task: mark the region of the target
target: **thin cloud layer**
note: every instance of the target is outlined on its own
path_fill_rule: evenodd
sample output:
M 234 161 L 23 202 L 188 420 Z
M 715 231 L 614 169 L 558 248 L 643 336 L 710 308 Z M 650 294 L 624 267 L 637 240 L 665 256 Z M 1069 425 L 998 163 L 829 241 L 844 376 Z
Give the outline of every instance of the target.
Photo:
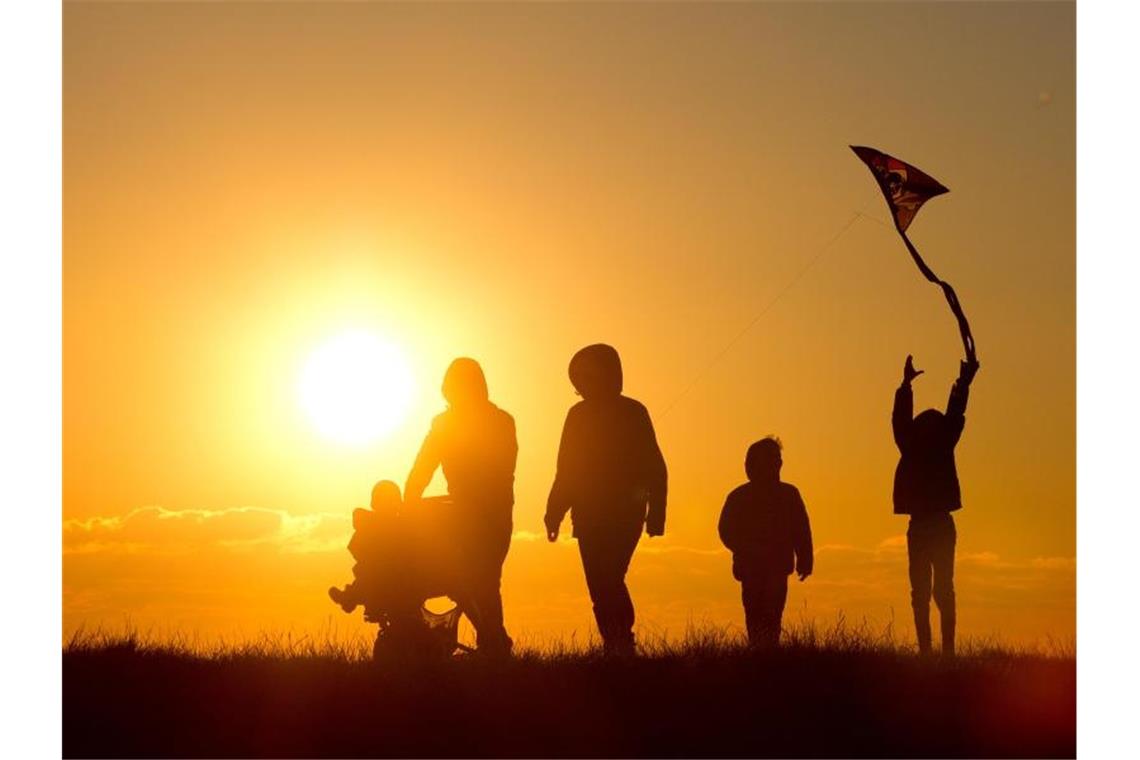
M 274 548 L 289 552 L 322 552 L 343 551 L 352 532 L 351 515 L 340 513 L 314 513 L 298 515 L 281 510 L 252 507 L 231 508 L 220 510 L 191 509 L 179 510 L 151 506 L 137 509 L 121 516 L 66 520 L 63 524 L 63 547 L 65 553 L 130 551 L 135 554 L 150 551 L 177 550 Z M 513 542 L 537 542 L 545 539 L 544 535 L 530 530 L 515 530 Z
M 326 513 L 295 515 L 284 511 L 250 507 L 215 510 L 171 510 L 160 507 L 143 507 L 121 516 L 65 521 L 63 525 L 64 553 L 130 550 L 136 552 L 220 547 L 235 549 L 268 546 L 287 551 L 328 551 L 343 547 L 351 531 L 350 516 Z
M 217 630 L 316 625 L 332 620 L 362 627 L 360 621 L 342 616 L 327 599 L 326 588 L 350 580 L 352 561 L 345 547 L 352 530 L 350 515 L 325 513 L 297 515 L 281 510 L 254 508 L 172 510 L 149 506 L 118 516 L 64 522 L 64 629 L 131 618 L 139 623 L 176 621 L 187 628 Z M 1073 636 L 1075 624 L 1075 558 L 1066 557 L 1007 558 L 988 550 L 958 551 L 956 573 L 962 633 L 994 633 L 1015 640 Z M 824 543 L 816 548 L 815 574 L 806 582 L 790 581 L 787 620 L 845 618 L 894 625 L 903 637 L 909 633 L 909 594 L 905 535 L 892 535 L 869 547 Z M 742 620 L 739 585 L 731 576 L 731 555 L 722 548 L 678 545 L 667 539 L 641 540 L 628 577 L 640 626 L 679 633 L 691 622 L 738 626 Z M 509 625 L 542 637 L 576 632 L 585 636 L 594 628 L 575 541 L 564 536 L 551 546 L 542 534 L 522 529 L 516 531 L 504 573 L 503 587 Z

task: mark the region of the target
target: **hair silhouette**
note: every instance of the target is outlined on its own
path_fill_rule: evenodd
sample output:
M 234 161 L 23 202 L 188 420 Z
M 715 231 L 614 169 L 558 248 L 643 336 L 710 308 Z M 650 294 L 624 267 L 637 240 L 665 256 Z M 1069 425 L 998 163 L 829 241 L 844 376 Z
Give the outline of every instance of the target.
M 441 388 L 442 394 L 451 407 L 460 408 L 489 401 L 488 387 L 482 368 L 473 358 L 461 357 L 452 361 L 445 373 Z
M 774 436 L 769 436 L 752 444 L 748 449 L 745 460 L 745 471 L 749 481 L 770 480 L 778 481 L 782 462 L 782 444 L 779 439 Z

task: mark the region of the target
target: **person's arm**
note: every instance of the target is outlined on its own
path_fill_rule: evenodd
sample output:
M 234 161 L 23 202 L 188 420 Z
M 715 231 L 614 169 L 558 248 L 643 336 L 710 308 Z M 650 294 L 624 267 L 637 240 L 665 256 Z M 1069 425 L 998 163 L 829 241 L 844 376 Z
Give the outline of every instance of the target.
M 796 562 L 796 571 L 801 581 L 812 574 L 814 562 L 813 546 L 809 519 L 803 499 L 798 490 L 794 490 L 793 514 L 793 525 L 794 547 Z
M 960 366 L 960 372 L 959 377 L 952 386 L 945 414 L 948 425 L 949 438 L 952 445 L 957 443 L 964 428 L 965 416 L 969 393 L 969 387 L 979 367 L 978 362 L 961 361 Z
M 718 534 L 723 544 L 734 554 L 738 551 L 739 547 L 738 539 L 739 533 L 736 504 L 732 494 L 728 495 L 722 509 L 718 524 Z
M 548 540 L 552 542 L 557 539 L 561 523 L 572 505 L 570 493 L 571 468 L 571 459 L 576 443 L 573 408 L 570 410 L 564 423 L 557 458 L 555 479 L 548 497 L 544 520 Z
M 516 470 L 518 453 L 517 431 L 515 422 L 513 416 L 504 412 L 507 422 L 507 427 L 509 439 L 506 449 L 506 455 L 504 464 L 509 466 L 509 471 L 513 476 Z
M 404 491 L 404 500 L 406 504 L 415 502 L 421 499 L 424 491 L 431 481 L 436 469 L 441 464 L 441 455 L 439 441 L 439 435 L 434 422 L 423 442 L 407 479 Z
M 907 447 L 913 414 L 913 393 L 910 385 L 916 377 L 925 371 L 914 369 L 912 356 L 908 355 L 904 365 L 903 378 L 900 387 L 896 390 L 892 415 L 892 426 L 895 442 L 901 453 Z
M 648 498 L 648 509 L 646 525 L 646 532 L 650 537 L 663 535 L 665 531 L 668 475 L 666 463 L 658 444 L 651 419 L 647 410 L 645 414 L 646 436 L 646 467 Z

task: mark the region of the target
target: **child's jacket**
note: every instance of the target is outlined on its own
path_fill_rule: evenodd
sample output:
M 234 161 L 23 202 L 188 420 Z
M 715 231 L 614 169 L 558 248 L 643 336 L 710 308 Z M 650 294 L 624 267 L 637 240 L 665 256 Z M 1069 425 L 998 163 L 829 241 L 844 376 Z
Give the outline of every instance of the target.
M 963 431 L 968 394 L 968 385 L 956 381 L 951 391 L 945 414 L 928 411 L 913 419 L 913 395 L 910 386 L 905 384 L 896 391 L 892 419 L 894 437 L 901 454 L 894 477 L 893 500 L 895 514 L 922 515 L 959 510 L 962 505 L 954 454 L 954 449 Z
M 739 580 L 764 574 L 788 575 L 794 571 L 810 575 L 813 565 L 813 550 L 809 519 L 799 491 L 791 484 L 780 482 L 768 485 L 750 482 L 738 487 L 729 494 L 723 507 L 718 527 L 722 543 L 733 552 L 733 576 Z

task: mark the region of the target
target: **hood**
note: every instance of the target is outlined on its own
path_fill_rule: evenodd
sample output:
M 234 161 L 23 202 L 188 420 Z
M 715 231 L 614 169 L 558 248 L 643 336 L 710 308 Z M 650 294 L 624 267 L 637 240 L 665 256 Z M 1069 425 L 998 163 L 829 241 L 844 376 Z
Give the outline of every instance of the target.
M 623 387 L 623 376 L 620 358 L 616 349 L 606 344 L 593 344 L 582 349 L 573 356 L 569 365 L 569 377 L 574 387 L 584 399 L 597 398 L 620 395 Z

